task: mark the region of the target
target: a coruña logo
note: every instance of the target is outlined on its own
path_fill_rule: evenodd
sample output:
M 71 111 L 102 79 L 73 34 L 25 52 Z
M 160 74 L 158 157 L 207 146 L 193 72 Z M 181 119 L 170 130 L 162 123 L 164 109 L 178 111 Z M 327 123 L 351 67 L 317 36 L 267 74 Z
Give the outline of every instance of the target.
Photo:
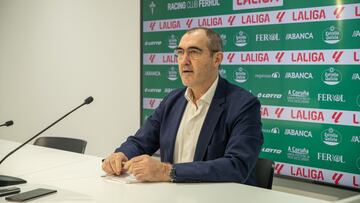
M 342 79 L 342 77 L 341 72 L 336 69 L 332 67 L 329 67 L 331 68 L 325 70 L 322 74 L 322 80 L 325 84 L 330 85 L 336 85 L 340 83 Z
M 341 141 L 341 137 L 342 139 L 340 132 L 339 132 L 332 128 L 331 128 L 324 130 L 321 134 L 322 141 L 326 144 L 331 146 L 335 146 L 339 144 Z
M 177 35 L 176 37 L 173 33 L 168 39 L 168 46 L 170 49 L 174 49 L 176 48 L 178 44 L 178 40 Z
M 235 35 L 234 40 L 234 44 L 239 47 L 242 47 L 247 45 L 249 40 L 249 36 L 244 32 L 242 31 L 240 31 Z
M 175 68 L 176 67 L 171 66 L 169 71 L 168 72 L 168 78 L 170 81 L 174 81 L 177 80 L 178 76 L 177 78 L 177 72 Z
M 339 42 L 342 38 L 342 34 L 340 30 L 333 26 L 330 26 L 330 27 L 324 30 L 323 33 L 323 38 L 324 42 L 328 43 L 329 44 L 335 44 Z
M 219 71 L 219 73 L 221 77 L 226 79 L 227 75 L 226 74 L 226 70 L 222 68 L 220 68 Z
M 248 76 L 249 74 L 246 70 L 241 67 L 239 67 L 238 70 L 237 69 L 234 73 L 234 77 L 235 81 L 239 83 L 243 83 L 247 81 L 248 80 Z

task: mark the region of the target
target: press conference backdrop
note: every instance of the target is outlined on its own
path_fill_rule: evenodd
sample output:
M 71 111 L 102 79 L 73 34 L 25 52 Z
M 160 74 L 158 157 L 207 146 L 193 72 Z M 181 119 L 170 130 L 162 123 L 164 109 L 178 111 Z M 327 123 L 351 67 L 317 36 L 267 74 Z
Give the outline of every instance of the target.
M 164 96 L 174 89 L 182 86 L 177 66 L 177 60 L 173 53 L 182 35 L 187 29 L 201 26 L 212 28 L 221 35 L 224 45 L 224 59 L 220 69 L 220 75 L 231 82 L 248 90 L 258 97 L 262 105 L 261 111 L 265 141 L 260 156 L 276 161 L 275 173 L 283 175 L 323 182 L 356 189 L 360 189 L 360 10 L 359 0 L 328 1 L 318 0 L 307 1 L 289 0 L 156 0 L 142 0 L 142 7 L 142 122 L 146 119 L 159 104 Z

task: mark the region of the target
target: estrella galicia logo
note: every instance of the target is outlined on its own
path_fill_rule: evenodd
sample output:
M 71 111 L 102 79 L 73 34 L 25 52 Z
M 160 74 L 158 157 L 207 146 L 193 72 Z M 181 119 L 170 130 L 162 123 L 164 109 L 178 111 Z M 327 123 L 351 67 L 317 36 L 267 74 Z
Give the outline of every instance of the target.
M 239 83 L 243 83 L 247 81 L 249 76 L 249 74 L 244 68 L 240 67 L 234 72 L 234 80 Z
M 172 33 L 168 39 L 168 47 L 171 49 L 175 49 L 177 47 L 178 43 L 178 37 L 173 34 Z
M 342 80 L 342 77 L 341 72 L 336 69 L 332 67 L 329 67 L 331 68 L 325 70 L 322 74 L 322 80 L 325 84 L 330 85 L 335 85 L 339 84 Z
M 171 66 L 169 71 L 168 72 L 168 78 L 170 81 L 174 81 L 177 80 L 178 76 L 177 77 L 177 72 L 174 66 Z
M 324 42 L 328 43 L 329 44 L 335 44 L 339 42 L 342 38 L 342 34 L 341 31 L 334 26 L 330 26 L 330 27 L 324 30 L 323 33 L 323 38 Z
M 340 132 L 332 128 L 331 128 L 324 130 L 321 134 L 322 141 L 326 144 L 330 146 L 335 146 L 341 143 L 341 139 L 342 139 Z
M 234 44 L 239 47 L 242 47 L 247 45 L 249 41 L 249 37 L 248 34 L 242 31 L 240 31 L 235 35 L 234 40 Z

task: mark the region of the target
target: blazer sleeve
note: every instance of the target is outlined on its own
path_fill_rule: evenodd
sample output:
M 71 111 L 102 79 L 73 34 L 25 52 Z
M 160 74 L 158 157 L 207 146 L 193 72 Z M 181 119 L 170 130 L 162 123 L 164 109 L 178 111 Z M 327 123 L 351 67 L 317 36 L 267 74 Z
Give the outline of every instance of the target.
M 260 103 L 254 96 L 237 112 L 231 110 L 231 114 L 236 113 L 230 123 L 225 124 L 230 128 L 230 136 L 226 146 L 224 154 L 222 157 L 211 160 L 174 164 L 173 166 L 176 172 L 176 177 L 175 182 L 235 182 L 256 185 L 256 180 L 254 177 L 254 170 L 258 156 L 260 152 L 263 141 L 261 126 Z
M 128 159 L 141 155 L 146 154 L 151 155 L 155 153 L 159 148 L 160 144 L 159 143 L 159 137 L 162 118 L 164 109 L 166 105 L 166 101 L 169 97 L 170 94 L 164 98 L 158 107 L 157 107 L 152 115 L 148 117 L 144 125 L 137 131 L 135 135 L 129 136 L 125 142 L 121 146 L 114 151 L 117 152 L 122 152 L 126 155 Z

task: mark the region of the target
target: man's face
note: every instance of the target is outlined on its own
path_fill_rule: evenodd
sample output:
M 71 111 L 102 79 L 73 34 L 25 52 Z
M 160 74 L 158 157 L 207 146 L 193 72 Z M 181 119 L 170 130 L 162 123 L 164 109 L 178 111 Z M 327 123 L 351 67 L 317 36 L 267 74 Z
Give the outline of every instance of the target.
M 186 34 L 182 37 L 178 47 L 179 50 L 184 50 L 184 56 L 178 58 L 179 71 L 183 84 L 188 87 L 192 89 L 200 88 L 209 88 L 213 81 L 217 77 L 218 73 L 218 67 L 221 62 L 222 58 L 222 53 L 213 53 L 208 47 L 208 39 L 204 30 L 196 30 L 196 31 Z M 191 52 L 198 57 L 192 59 L 190 56 Z

